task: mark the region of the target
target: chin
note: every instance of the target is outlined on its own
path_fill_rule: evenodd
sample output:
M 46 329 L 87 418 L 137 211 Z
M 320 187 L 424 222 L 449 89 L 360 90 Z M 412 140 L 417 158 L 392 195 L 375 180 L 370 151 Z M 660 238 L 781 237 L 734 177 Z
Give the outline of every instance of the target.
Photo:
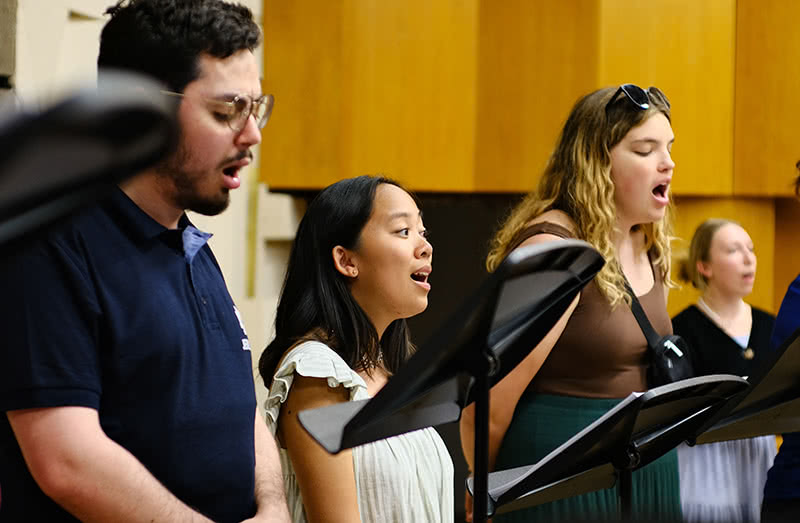
M 230 203 L 230 198 L 228 194 L 225 194 L 223 198 L 200 200 L 200 198 L 185 208 L 202 215 L 209 216 L 215 216 L 221 213 L 227 209 Z
M 428 303 L 427 298 L 426 300 L 425 298 L 424 303 L 420 303 L 415 306 L 412 310 L 412 312 L 406 316 L 406 318 L 410 318 L 417 315 L 422 313 L 423 312 L 427 309 Z

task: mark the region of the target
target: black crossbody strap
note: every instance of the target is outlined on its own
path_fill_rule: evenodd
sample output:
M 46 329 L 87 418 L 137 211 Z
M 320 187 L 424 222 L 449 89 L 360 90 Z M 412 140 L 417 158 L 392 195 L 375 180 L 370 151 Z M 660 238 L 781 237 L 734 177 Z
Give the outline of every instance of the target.
M 626 288 L 632 300 L 631 309 L 647 341 L 650 348 L 654 350 L 657 345 L 660 337 L 654 329 L 648 319 L 638 299 L 626 278 L 625 281 Z

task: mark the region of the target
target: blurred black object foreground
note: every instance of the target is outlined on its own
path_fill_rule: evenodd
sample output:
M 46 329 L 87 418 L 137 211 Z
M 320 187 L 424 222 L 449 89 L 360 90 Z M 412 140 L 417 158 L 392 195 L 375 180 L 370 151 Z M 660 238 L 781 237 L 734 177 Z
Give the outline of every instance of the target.
M 176 144 L 177 132 L 174 102 L 159 94 L 160 85 L 140 75 L 118 72 L 101 72 L 97 89 L 88 89 L 74 93 L 52 106 L 34 114 L 24 112 L 0 116 L 0 254 L 10 247 L 10 242 L 23 239 L 31 233 L 100 198 L 121 180 L 154 164 L 167 155 Z

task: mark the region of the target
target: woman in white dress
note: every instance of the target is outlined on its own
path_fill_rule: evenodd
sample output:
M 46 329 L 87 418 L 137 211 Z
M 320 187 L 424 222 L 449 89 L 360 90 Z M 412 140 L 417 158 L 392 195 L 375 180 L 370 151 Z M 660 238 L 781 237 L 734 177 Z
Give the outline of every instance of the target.
M 296 419 L 299 411 L 373 397 L 413 353 L 405 320 L 427 308 L 432 251 L 416 199 L 391 179 L 363 176 L 338 182 L 323 190 L 310 204 L 295 237 L 276 317 L 276 336 L 260 358 L 259 369 L 268 387 L 267 423 L 279 442 L 288 502 L 293 521 L 358 522 L 453 522 L 453 467 L 449 452 L 434 429 L 423 429 L 330 455 L 307 434 Z
M 751 293 L 756 275 L 756 257 L 752 240 L 746 231 L 734 221 L 713 218 L 705 221 L 695 231 L 690 247 L 689 258 L 682 268 L 682 276 L 703 292 L 696 305 L 690 306 L 673 318 L 673 331 L 685 339 L 691 351 L 694 371 L 698 375 L 725 373 L 749 377 L 770 352 L 770 336 L 774 322 L 774 316 L 746 303 L 743 299 Z M 681 501 L 684 520 L 690 523 L 718 523 L 758 522 L 767 473 L 776 455 L 776 440 L 774 436 L 762 437 L 691 446 L 682 445 L 678 449 Z

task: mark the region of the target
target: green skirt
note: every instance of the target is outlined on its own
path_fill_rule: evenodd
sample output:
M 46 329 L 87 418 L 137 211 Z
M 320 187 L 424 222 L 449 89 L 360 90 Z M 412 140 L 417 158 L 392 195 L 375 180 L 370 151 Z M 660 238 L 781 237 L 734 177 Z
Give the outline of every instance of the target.
M 535 463 L 601 416 L 619 402 L 619 399 L 595 399 L 526 393 L 520 399 L 496 460 L 495 470 L 503 470 Z M 677 455 L 674 449 L 652 463 L 632 473 L 632 497 L 631 508 L 633 521 L 677 522 L 682 520 Z M 619 521 L 617 486 L 492 517 L 494 523 L 525 522 L 582 521 Z

